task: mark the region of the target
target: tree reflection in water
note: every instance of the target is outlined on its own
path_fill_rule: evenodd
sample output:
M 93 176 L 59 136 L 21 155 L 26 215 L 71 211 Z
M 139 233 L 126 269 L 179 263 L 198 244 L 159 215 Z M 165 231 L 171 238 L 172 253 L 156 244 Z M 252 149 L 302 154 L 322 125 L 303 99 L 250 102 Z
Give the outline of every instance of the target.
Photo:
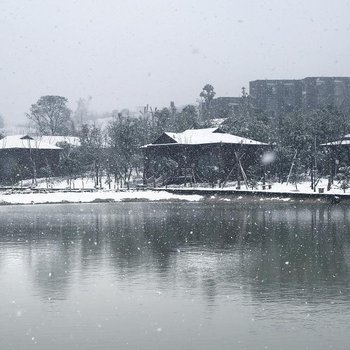
M 134 203 L 87 205 L 68 205 L 27 207 L 22 216 L 20 207 L 0 208 L 6 215 L 1 215 L 1 241 L 0 256 L 21 257 L 35 286 L 44 298 L 64 299 L 75 276 L 80 279 L 89 278 L 90 274 L 105 269 L 119 279 L 149 275 L 163 288 L 174 288 L 178 285 L 186 289 L 201 288 L 209 299 L 213 300 L 217 294 L 228 294 L 243 286 L 243 292 L 259 299 L 291 298 L 290 289 L 293 298 L 308 293 L 314 299 L 321 293 L 323 298 L 341 292 L 344 297 L 348 297 L 349 273 L 349 241 L 350 209 L 344 206 L 272 204 L 242 204 Z M 44 208 L 45 215 L 40 214 Z

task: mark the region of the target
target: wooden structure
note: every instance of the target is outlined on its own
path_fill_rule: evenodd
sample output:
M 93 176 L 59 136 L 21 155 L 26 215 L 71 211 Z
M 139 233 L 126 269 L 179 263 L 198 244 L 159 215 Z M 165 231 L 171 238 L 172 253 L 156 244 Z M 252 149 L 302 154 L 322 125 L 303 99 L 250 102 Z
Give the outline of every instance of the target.
M 36 179 L 37 176 L 48 175 L 47 172 L 55 173 L 58 165 L 61 148 L 57 146 L 44 142 L 39 138 L 34 138 L 27 135 L 14 135 L 10 136 L 6 136 L 0 140 L 0 181 L 3 183 L 14 183 L 26 178 L 31 178 Z M 47 170 L 45 174 L 40 170 L 44 168 Z
M 329 163 L 329 167 L 330 183 L 333 183 L 333 179 L 337 174 L 340 167 L 345 165 L 350 167 L 350 134 L 346 134 L 341 139 L 321 144 L 321 146 L 325 148 L 328 156 Z
M 256 164 L 260 162 L 261 151 L 270 145 L 253 140 L 225 133 L 216 128 L 208 128 L 206 129 L 193 129 L 187 130 L 181 133 L 173 133 L 165 132 L 157 139 L 152 143 L 142 147 L 144 154 L 144 185 L 155 185 L 160 183 L 164 185 L 172 183 L 179 183 L 192 184 L 197 182 L 202 183 L 208 182 L 213 185 L 218 182 L 221 187 L 224 187 L 227 181 L 233 179 L 237 181 L 238 188 L 242 180 L 247 183 L 247 176 L 245 172 L 249 165 Z

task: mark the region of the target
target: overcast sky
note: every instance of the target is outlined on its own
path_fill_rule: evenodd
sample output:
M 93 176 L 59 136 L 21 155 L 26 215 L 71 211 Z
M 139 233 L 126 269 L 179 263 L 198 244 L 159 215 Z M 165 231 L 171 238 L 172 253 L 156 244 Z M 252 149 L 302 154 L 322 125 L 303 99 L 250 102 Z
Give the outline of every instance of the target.
M 256 79 L 301 78 L 308 76 L 350 76 L 350 1 L 340 0 L 273 0 L 269 1 L 255 0 L 238 1 L 234 0 L 71 0 L 0 0 L 0 112 L 7 122 L 25 120 L 24 113 L 43 95 L 62 95 L 69 99 L 71 108 L 75 109 L 77 99 L 92 96 L 92 108 L 98 112 L 102 112 L 145 105 L 163 107 L 173 99 L 177 105 L 195 103 L 204 84 L 212 83 L 218 96 L 239 96 L 241 87 Z

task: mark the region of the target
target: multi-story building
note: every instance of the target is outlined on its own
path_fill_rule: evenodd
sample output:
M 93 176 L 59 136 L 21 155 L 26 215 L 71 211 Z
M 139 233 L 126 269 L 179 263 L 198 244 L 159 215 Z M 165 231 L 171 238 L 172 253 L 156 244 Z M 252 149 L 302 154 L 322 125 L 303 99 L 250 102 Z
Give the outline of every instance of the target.
M 210 106 L 210 113 L 212 117 L 217 118 L 225 118 L 230 116 L 235 113 L 238 113 L 241 102 L 241 97 L 217 97 L 212 100 Z
M 350 77 L 309 77 L 302 80 L 303 84 L 303 88 L 302 93 L 303 98 L 302 100 L 304 109 L 314 109 L 330 105 L 334 106 L 339 109 L 347 109 L 350 99 Z
M 295 110 L 310 110 L 324 107 L 330 105 L 334 106 L 339 109 L 348 111 L 350 104 L 350 77 L 309 77 L 299 80 L 258 80 L 249 82 L 251 99 L 254 107 L 261 110 L 278 114 Z

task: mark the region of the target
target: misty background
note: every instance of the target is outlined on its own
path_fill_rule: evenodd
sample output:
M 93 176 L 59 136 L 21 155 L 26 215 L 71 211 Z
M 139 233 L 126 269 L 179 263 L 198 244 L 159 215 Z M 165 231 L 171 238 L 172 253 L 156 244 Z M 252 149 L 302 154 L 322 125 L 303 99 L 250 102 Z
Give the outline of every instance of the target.
M 68 98 L 70 108 L 75 110 L 79 98 L 92 97 L 91 108 L 98 113 L 127 108 L 132 110 L 147 104 L 157 107 L 169 106 L 170 100 L 179 105 L 195 103 L 204 84 L 209 83 L 213 85 L 218 96 L 239 96 L 242 86 L 248 87 L 249 80 L 268 79 L 302 78 L 308 76 L 349 76 L 350 46 L 349 38 L 350 30 L 350 1 L 340 0 L 332 2 L 323 0 L 295 1 L 265 1 L 255 0 L 247 2 L 227 0 L 209 1 L 180 0 L 174 1 L 152 0 L 145 1 L 87 0 L 68 1 L 48 0 L 18 1 L 0 0 L 0 35 L 1 49 L 0 72 L 0 112 L 7 126 L 27 121 L 25 115 L 33 104 L 43 95 L 60 95 Z

